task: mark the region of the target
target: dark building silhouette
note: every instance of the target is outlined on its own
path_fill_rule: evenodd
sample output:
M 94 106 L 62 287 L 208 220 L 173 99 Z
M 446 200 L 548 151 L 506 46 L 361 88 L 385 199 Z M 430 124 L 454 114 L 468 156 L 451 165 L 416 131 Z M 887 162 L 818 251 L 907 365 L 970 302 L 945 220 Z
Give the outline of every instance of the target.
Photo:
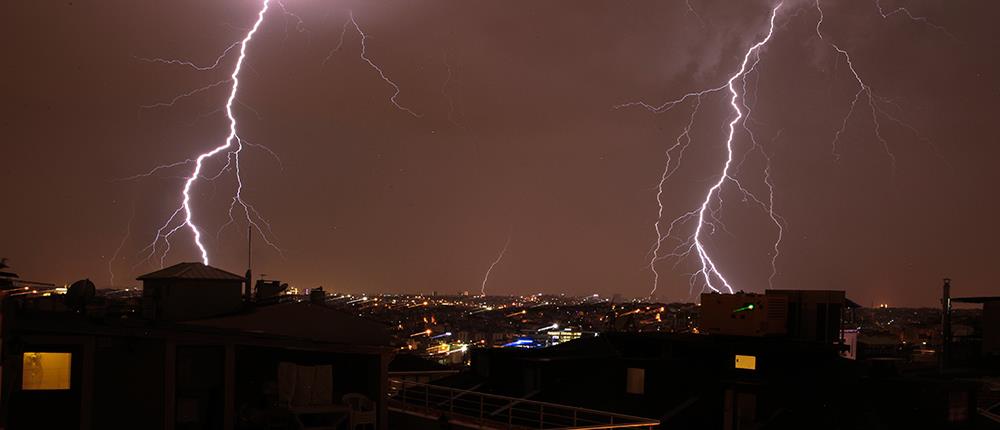
M 981 304 L 982 306 L 982 335 L 981 352 L 985 359 L 994 363 L 1000 363 L 1000 296 L 995 296 L 991 297 L 969 297 L 951 298 L 951 302 Z
M 659 419 L 663 429 L 730 429 L 869 428 L 877 429 L 930 428 L 973 428 L 978 384 L 945 378 L 901 376 L 893 367 L 842 359 L 836 346 L 769 337 L 641 333 L 611 333 L 538 350 L 492 349 L 474 350 L 471 373 L 436 382 L 509 396 Z
M 738 292 L 734 294 L 707 293 L 701 295 L 701 331 L 707 334 L 721 334 L 751 336 L 780 336 L 786 339 L 833 343 L 841 340 L 841 321 L 848 303 L 843 291 L 813 290 L 766 290 L 764 294 Z
M 853 360 L 842 358 L 841 324 L 845 309 L 852 306 L 841 291 L 768 290 L 765 294 L 704 295 L 701 307 L 704 328 L 711 334 L 641 333 L 605 333 L 541 349 L 473 349 L 470 371 L 433 382 L 438 386 L 546 404 L 560 404 L 658 420 L 662 429 L 788 429 L 819 428 L 912 429 L 916 428 L 951 429 L 989 428 L 991 422 L 976 411 L 982 386 L 979 381 L 931 372 L 905 373 L 897 360 Z M 420 386 L 409 388 L 419 396 Z
M 352 392 L 374 400 L 378 429 L 388 429 L 385 401 L 388 391 L 388 365 L 393 354 L 388 333 L 384 326 L 328 307 L 321 303 L 291 302 L 262 305 L 241 301 L 240 285 L 245 278 L 198 263 L 185 263 L 139 277 L 144 283 L 141 312 L 111 313 L 113 307 L 96 299 L 77 312 L 66 307 L 61 296 L 3 301 L 2 388 L 0 392 L 0 427 L 10 429 L 248 429 L 332 425 L 345 419 L 349 410 L 339 399 Z
M 143 316 L 148 319 L 171 321 L 182 321 L 235 312 L 243 306 L 242 288 L 245 282 L 245 277 L 199 263 L 180 263 L 139 277 L 143 284 Z

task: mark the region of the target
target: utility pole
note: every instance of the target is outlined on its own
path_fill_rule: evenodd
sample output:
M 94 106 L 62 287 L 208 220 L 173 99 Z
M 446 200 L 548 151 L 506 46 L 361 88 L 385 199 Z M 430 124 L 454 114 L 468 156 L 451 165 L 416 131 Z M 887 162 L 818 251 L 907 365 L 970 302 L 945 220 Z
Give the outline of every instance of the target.
M 250 304 L 252 297 L 252 274 L 251 270 L 252 266 L 252 226 L 248 224 L 247 245 L 248 245 L 247 252 L 247 270 L 245 274 L 245 280 L 244 299 L 245 303 Z

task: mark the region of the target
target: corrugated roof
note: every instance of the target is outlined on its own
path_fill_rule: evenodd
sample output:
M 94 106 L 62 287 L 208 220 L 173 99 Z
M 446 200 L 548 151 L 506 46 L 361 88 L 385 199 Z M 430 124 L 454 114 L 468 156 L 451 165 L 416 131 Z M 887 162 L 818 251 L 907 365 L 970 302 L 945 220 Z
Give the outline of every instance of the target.
M 139 276 L 136 280 L 169 279 L 212 280 L 243 280 L 243 277 L 220 269 L 197 262 L 183 262 L 160 270 Z

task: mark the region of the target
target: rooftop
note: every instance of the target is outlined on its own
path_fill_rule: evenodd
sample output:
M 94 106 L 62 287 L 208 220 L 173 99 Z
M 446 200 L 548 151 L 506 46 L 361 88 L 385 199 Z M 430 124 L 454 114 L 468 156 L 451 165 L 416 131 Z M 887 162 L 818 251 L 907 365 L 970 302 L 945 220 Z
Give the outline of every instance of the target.
M 166 268 L 139 276 L 137 280 L 177 279 L 200 280 L 224 280 L 243 281 L 244 277 L 210 266 L 197 262 L 182 262 Z

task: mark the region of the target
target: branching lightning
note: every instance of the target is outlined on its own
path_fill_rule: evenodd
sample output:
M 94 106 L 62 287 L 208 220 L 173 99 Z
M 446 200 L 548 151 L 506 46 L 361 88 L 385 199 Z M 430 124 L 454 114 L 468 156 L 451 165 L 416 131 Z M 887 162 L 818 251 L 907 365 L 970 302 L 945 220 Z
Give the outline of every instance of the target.
M 858 89 L 851 102 L 848 111 L 842 119 L 840 128 L 836 131 L 831 146 L 831 152 L 835 158 L 839 160 L 838 144 L 846 130 L 850 119 L 853 115 L 859 102 L 863 96 L 868 109 L 873 126 L 873 134 L 883 149 L 890 161 L 892 172 L 896 170 L 896 157 L 888 142 L 881 133 L 882 125 L 878 117 L 884 118 L 906 129 L 928 144 L 935 153 L 939 155 L 936 146 L 919 132 L 916 128 L 882 108 L 882 105 L 895 105 L 890 101 L 877 95 L 869 85 L 862 79 L 861 75 L 857 70 L 849 52 L 823 36 L 821 29 L 824 19 L 824 14 L 819 0 L 815 0 L 815 8 L 819 14 L 815 29 L 817 37 L 828 44 L 839 56 L 843 57 L 854 80 L 858 84 Z M 876 0 L 876 5 L 882 18 L 886 18 L 894 14 L 903 14 L 914 21 L 919 22 L 941 31 L 956 40 L 952 34 L 942 27 L 932 24 L 924 18 L 915 16 L 908 10 L 901 7 L 888 12 L 883 9 L 880 2 Z
M 257 14 L 257 18 L 252 27 L 238 44 L 240 52 L 230 78 L 174 98 L 169 105 L 176 103 L 179 99 L 227 82 L 231 82 L 230 92 L 225 104 L 225 111 L 229 124 L 229 132 L 223 143 L 207 152 L 198 155 L 194 160 L 194 169 L 184 182 L 181 205 L 158 231 L 153 243 L 147 248 L 151 248 L 150 257 L 156 252 L 156 242 L 162 239 L 166 245 L 163 256 L 169 252 L 169 236 L 185 226 L 191 230 L 195 246 L 198 248 L 203 264 L 209 264 L 209 254 L 202 240 L 202 233 L 193 218 L 193 205 L 191 199 L 192 187 L 201 176 L 205 160 L 225 151 L 229 151 L 229 159 L 224 170 L 235 160 L 237 187 L 233 200 L 233 205 L 238 203 L 245 211 L 247 222 L 255 228 L 269 245 L 277 248 L 267 237 L 251 215 L 251 207 L 242 197 L 243 182 L 239 168 L 239 155 L 243 148 L 237 133 L 237 121 L 233 109 L 239 89 L 239 75 L 246 59 L 248 45 L 261 26 L 270 5 L 270 0 L 264 0 Z M 230 45 L 210 67 L 201 67 L 189 62 L 178 62 L 164 61 L 168 63 L 183 64 L 198 70 L 209 70 L 218 66 L 226 55 L 236 45 Z M 178 226 L 170 227 L 179 214 L 184 221 Z M 235 146 L 235 151 L 229 150 Z M 161 256 L 161 266 L 163 261 Z
M 353 11 L 349 11 L 349 20 L 355 29 L 361 37 L 360 43 L 361 47 L 360 58 L 376 71 L 383 81 L 389 85 L 394 89 L 394 93 L 390 96 L 389 101 L 397 108 L 404 111 L 417 118 L 422 116 L 411 109 L 400 104 L 397 99 L 401 91 L 399 86 L 395 82 L 388 78 L 383 70 L 367 56 L 367 48 L 366 41 L 369 36 L 361 29 L 354 16 Z
M 183 67 L 198 72 L 217 71 L 235 51 L 239 55 L 228 77 L 198 88 L 181 93 L 169 99 L 140 106 L 141 110 L 173 107 L 183 100 L 228 85 L 229 91 L 224 106 L 202 117 L 224 111 L 228 124 L 228 134 L 221 144 L 192 158 L 156 166 L 146 172 L 119 179 L 125 181 L 141 179 L 155 176 L 164 171 L 184 166 L 194 166 L 189 174 L 184 176 L 179 205 L 158 229 L 152 241 L 139 252 L 145 256 L 139 265 L 159 255 L 159 264 L 163 266 L 171 247 L 170 237 L 186 227 L 190 231 L 203 263 L 209 264 L 209 252 L 203 240 L 203 231 L 195 221 L 192 192 L 198 181 L 212 181 L 232 171 L 235 181 L 235 188 L 228 210 L 229 220 L 218 229 L 216 236 L 217 241 L 224 230 L 236 221 L 235 211 L 240 211 L 247 224 L 253 228 L 265 243 L 281 254 L 282 250 L 277 246 L 271 225 L 254 206 L 245 199 L 243 192 L 245 184 L 240 162 L 244 146 L 258 149 L 272 156 L 283 170 L 283 163 L 275 152 L 263 144 L 250 142 L 241 136 L 234 107 L 238 104 L 262 119 L 260 113 L 239 100 L 240 74 L 244 67 L 251 67 L 246 63 L 248 47 L 264 22 L 273 1 L 286 18 L 286 39 L 288 35 L 288 18 L 295 22 L 295 29 L 302 34 L 308 32 L 302 17 L 292 12 L 279 0 L 262 0 L 254 22 L 241 39 L 231 43 L 212 61 L 202 64 L 190 60 L 136 57 L 141 62 Z M 400 104 L 397 99 L 401 90 L 368 55 L 366 41 L 368 36 L 362 29 L 351 11 L 342 28 L 339 41 L 323 62 L 325 65 L 342 47 L 347 29 L 353 27 L 360 36 L 360 59 L 375 71 L 394 91 L 388 100 L 393 106 L 415 117 L 421 117 L 418 113 Z M 224 153 L 226 157 L 224 165 L 216 172 L 205 174 L 206 162 Z
M 757 100 L 756 92 L 761 52 L 775 33 L 775 19 L 783 4 L 779 3 L 772 9 L 766 35 L 746 50 L 739 68 L 723 85 L 684 94 L 680 97 L 658 104 L 638 100 L 622 104 L 614 108 L 640 107 L 655 113 L 662 113 L 689 105 L 689 115 L 680 132 L 665 151 L 666 159 L 656 190 L 657 216 L 653 226 L 656 235 L 647 264 L 653 276 L 653 287 L 650 295 L 656 293 L 661 276 L 656 263 L 666 259 L 675 259 L 674 267 L 692 254 L 697 256 L 699 269 L 687 275 L 691 289 L 700 284 L 705 289 L 718 292 L 734 292 L 734 285 L 723 273 L 703 241 L 718 230 L 729 232 L 721 220 L 723 188 L 729 183 L 743 196 L 743 200 L 763 210 L 775 228 L 776 236 L 770 251 L 770 273 L 767 284 L 773 287 L 786 222 L 775 210 L 775 186 L 772 174 L 771 156 L 760 143 L 750 126 L 753 105 Z M 732 111 L 725 141 L 726 158 L 712 184 L 705 193 L 700 205 L 665 223 L 664 186 L 679 168 L 685 152 L 693 142 L 692 129 L 704 98 L 724 90 L 729 92 L 728 100 Z M 835 160 L 840 158 L 839 145 L 855 112 L 861 106 L 870 113 L 874 136 L 889 160 L 894 172 L 896 166 L 896 157 L 882 131 L 881 119 L 888 119 L 918 136 L 933 147 L 932 143 L 910 125 L 883 109 L 883 105 L 895 105 L 889 100 L 877 95 L 859 73 L 849 52 L 824 36 L 822 32 L 823 10 L 819 0 L 815 0 L 815 8 L 819 15 L 815 28 L 815 34 L 846 62 L 857 88 L 846 112 L 834 134 L 830 146 Z M 753 153 L 763 161 L 762 181 L 768 194 L 765 198 L 760 198 L 748 189 L 736 176 L 742 166 Z M 880 0 L 874 2 L 883 20 L 898 14 L 954 37 L 943 28 L 901 7 L 889 10 L 882 7 Z M 737 125 L 749 141 L 749 147 L 738 162 L 734 163 Z M 686 237 L 674 233 L 687 223 L 694 223 L 694 232 Z M 753 87 L 753 104 L 747 95 Z M 801 14 L 801 8 L 789 17 L 794 18 Z M 771 141 L 776 141 L 781 135 L 780 130 Z M 672 247 L 667 246 L 667 241 L 676 241 Z M 756 72 L 751 84 L 747 79 Z
M 389 102 L 398 109 L 420 119 L 421 115 L 413 110 L 400 104 L 397 99 L 401 92 L 400 87 L 392 80 L 387 76 L 383 69 L 379 66 L 368 56 L 366 40 L 369 36 L 362 29 L 358 23 L 352 11 L 348 10 L 348 17 L 345 21 L 342 27 L 338 42 L 329 52 L 322 62 L 325 66 L 343 47 L 346 34 L 349 28 L 353 27 L 360 37 L 360 51 L 359 58 L 378 74 L 381 79 L 392 88 L 394 92 L 389 98 Z
M 781 2 L 771 9 L 766 34 L 755 38 L 753 43 L 743 53 L 739 68 L 721 85 L 686 93 L 677 98 L 658 104 L 639 101 L 624 103 L 614 108 L 640 107 L 655 113 L 683 110 L 687 116 L 680 131 L 665 150 L 665 161 L 656 189 L 657 214 L 653 227 L 656 236 L 647 264 L 653 275 L 652 296 L 662 280 L 657 264 L 667 259 L 676 259 L 675 266 L 688 257 L 697 256 L 698 269 L 688 275 L 688 285 L 718 292 L 734 292 L 734 285 L 717 263 L 705 240 L 717 231 L 729 232 L 722 221 L 723 191 L 740 192 L 744 201 L 762 210 L 774 226 L 777 234 L 770 253 L 771 272 L 767 283 L 772 286 L 777 273 L 777 263 L 786 223 L 775 210 L 775 186 L 772 174 L 771 156 L 759 142 L 751 127 L 762 51 L 776 32 L 775 21 L 782 6 Z M 189 229 L 203 262 L 209 264 L 209 252 L 203 240 L 203 230 L 195 221 L 192 194 L 199 180 L 212 181 L 232 171 L 235 179 L 235 188 L 228 210 L 229 219 L 217 230 L 216 237 L 237 220 L 236 210 L 265 242 L 280 253 L 271 224 L 243 197 L 244 183 L 239 160 L 245 146 L 266 152 L 281 164 L 280 158 L 267 146 L 249 142 L 240 135 L 235 108 L 237 104 L 261 117 L 259 113 L 238 99 L 241 72 L 246 63 L 248 48 L 264 22 L 273 1 L 283 14 L 293 19 L 298 32 L 307 32 L 301 17 L 290 12 L 280 0 L 262 0 L 253 24 L 240 39 L 229 44 L 212 60 L 204 63 L 184 60 L 136 57 L 137 61 L 185 68 L 197 72 L 216 71 L 239 53 L 228 77 L 164 100 L 141 106 L 143 110 L 172 107 L 184 100 L 223 88 L 229 88 L 224 106 L 212 112 L 224 112 L 228 123 L 228 135 L 219 145 L 192 158 L 161 165 L 121 180 L 134 180 L 156 176 L 163 171 L 179 168 L 191 169 L 184 179 L 177 208 L 158 229 L 152 242 L 140 251 L 146 255 L 144 261 L 158 257 L 162 266 L 170 250 L 170 238 L 180 230 Z M 726 92 L 730 115 L 719 124 L 724 131 L 725 159 L 697 204 L 669 222 L 665 221 L 664 187 L 681 166 L 685 153 L 694 141 L 693 130 L 705 99 Z M 829 147 L 834 159 L 841 159 L 840 146 L 857 111 L 870 118 L 874 136 L 895 171 L 897 159 L 889 142 L 883 135 L 882 120 L 897 124 L 920 136 L 916 129 L 891 113 L 892 101 L 879 96 L 863 77 L 850 53 L 822 32 L 824 17 L 820 0 L 814 0 L 817 13 L 815 35 L 846 63 L 856 88 L 843 117 L 839 117 Z M 367 44 L 369 35 L 361 28 L 352 10 L 341 27 L 339 40 L 323 61 L 323 66 L 343 49 L 346 35 L 352 29 L 359 37 L 359 58 L 392 90 L 387 101 L 400 111 L 417 118 L 422 116 L 399 102 L 400 88 L 370 56 Z M 754 194 L 737 176 L 750 155 L 763 160 L 762 181 L 768 196 Z M 884 8 L 881 0 L 874 0 L 874 5 L 883 20 L 899 16 L 954 37 L 949 31 L 904 7 Z M 505 244 L 486 272 L 481 284 L 481 294 L 485 295 L 490 274 L 503 259 L 510 242 L 510 233 Z M 449 102 L 448 119 L 454 123 L 454 105 L 447 88 L 454 78 L 446 56 L 447 77 L 441 91 Z M 209 159 L 218 159 L 223 152 L 226 158 L 221 170 L 205 166 Z M 741 160 L 738 156 L 738 140 L 745 135 L 749 142 Z M 684 1 L 688 11 L 704 25 L 704 21 L 689 1 Z M 124 238 L 115 253 L 114 260 L 125 242 Z M 690 233 L 677 233 L 683 228 L 690 229 Z M 132 228 L 130 219 L 126 238 Z
M 711 256 L 703 241 L 706 235 L 710 234 L 718 227 L 725 228 L 718 220 L 717 212 L 721 206 L 721 194 L 724 184 L 728 181 L 735 183 L 740 191 L 759 203 L 764 204 L 744 188 L 729 172 L 734 159 L 734 140 L 736 133 L 736 126 L 746 119 L 744 111 L 749 109 L 740 95 L 746 93 L 745 76 L 753 71 L 759 61 L 759 52 L 770 40 L 775 30 L 775 18 L 782 5 L 780 3 L 771 10 L 768 30 L 765 36 L 746 50 L 738 70 L 727 80 L 725 85 L 685 94 L 678 98 L 656 105 L 641 101 L 625 103 L 615 108 L 638 106 L 657 113 L 669 111 L 689 101 L 693 101 L 689 119 L 681 132 L 666 152 L 667 159 L 658 184 L 656 198 L 658 206 L 657 218 L 654 224 L 656 239 L 648 265 L 654 276 L 651 295 L 655 294 L 658 287 L 660 275 L 656 267 L 657 262 L 666 258 L 683 258 L 695 252 L 701 267 L 689 277 L 693 285 L 700 277 L 705 287 L 713 291 L 734 292 L 733 287 Z M 691 131 L 703 97 L 726 89 L 730 93 L 729 103 L 734 114 L 728 125 L 728 134 L 725 141 L 726 159 L 714 183 L 707 191 L 698 207 L 685 213 L 671 221 L 665 232 L 661 228 L 664 206 L 662 198 L 665 183 L 679 167 L 684 152 L 692 142 Z M 694 233 L 668 253 L 660 255 L 665 239 L 674 237 L 674 228 L 695 219 Z M 773 192 L 771 204 L 765 205 L 780 228 L 777 217 L 773 212 Z M 737 79 L 741 79 L 742 85 L 737 89 Z M 712 230 L 706 232 L 706 226 Z
M 236 41 L 229 45 L 215 60 L 212 64 L 203 66 L 190 61 L 174 59 L 153 58 L 135 57 L 136 59 L 144 62 L 171 65 L 182 65 L 198 71 L 207 71 L 216 69 L 232 50 L 241 45 L 240 41 Z
M 942 26 L 932 23 L 926 17 L 914 15 L 910 10 L 904 7 L 900 7 L 890 10 L 886 10 L 882 5 L 880 0 L 875 0 L 875 5 L 879 13 L 884 20 L 894 15 L 901 15 L 914 22 L 920 23 L 933 29 L 939 31 L 957 41 L 957 37 Z
M 701 240 L 705 224 L 705 217 L 714 196 L 721 193 L 722 187 L 726 180 L 731 178 L 729 174 L 729 169 L 733 159 L 733 140 L 735 133 L 735 126 L 743 117 L 743 112 L 737 103 L 740 95 L 734 85 L 735 80 L 745 73 L 751 56 L 767 43 L 773 34 L 775 17 L 782 4 L 780 2 L 772 11 L 767 34 L 764 39 L 753 45 L 745 54 L 740 67 L 736 74 L 732 75 L 726 83 L 731 96 L 730 100 L 735 116 L 728 124 L 729 131 L 726 141 L 726 149 L 727 157 L 718 180 L 708 191 L 698 211 L 698 220 L 693 237 L 694 248 L 697 252 L 702 267 L 700 271 L 706 286 L 714 291 L 720 291 L 712 281 L 713 276 L 727 292 L 734 292 L 730 282 L 726 279 L 710 256 L 705 246 Z
M 837 148 L 841 137 L 846 130 L 849 120 L 852 116 L 860 99 L 864 96 L 870 109 L 872 118 L 875 136 L 882 146 L 890 160 L 893 170 L 896 166 L 896 158 L 889 147 L 888 143 L 881 134 L 881 128 L 878 118 L 878 110 L 871 88 L 864 82 L 855 68 L 849 53 L 832 42 L 828 42 L 831 47 L 846 60 L 849 69 L 858 85 L 858 89 L 853 98 L 848 111 L 841 121 L 841 126 L 836 132 L 831 145 L 831 154 L 837 159 L 841 158 Z M 825 40 L 820 29 L 824 19 L 823 11 L 820 4 L 820 0 L 816 0 L 816 8 L 819 13 L 819 18 L 816 25 L 816 34 L 821 40 Z

